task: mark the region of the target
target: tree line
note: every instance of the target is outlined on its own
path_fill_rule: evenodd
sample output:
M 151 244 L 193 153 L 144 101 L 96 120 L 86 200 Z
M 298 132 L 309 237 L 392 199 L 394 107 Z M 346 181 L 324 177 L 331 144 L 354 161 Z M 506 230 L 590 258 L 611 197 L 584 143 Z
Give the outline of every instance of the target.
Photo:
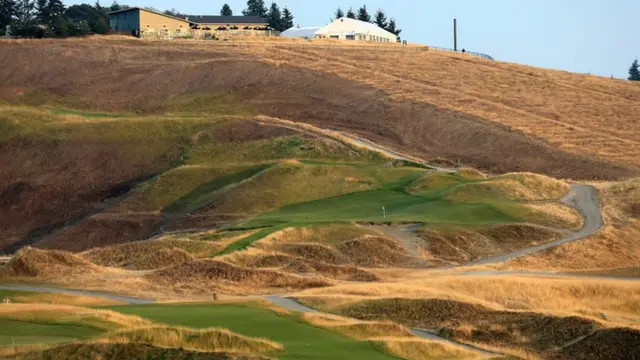
M 373 17 L 369 13 L 365 4 L 356 11 L 355 13 L 352 8 L 349 8 L 346 13 L 340 8 L 337 9 L 334 14 L 335 19 L 345 17 L 375 24 L 379 27 L 389 32 L 394 34 L 398 37 L 398 41 L 401 41 L 399 36 L 403 29 L 396 28 L 398 27 L 394 18 L 387 19 L 386 12 L 382 9 L 378 9 Z
M 284 31 L 294 26 L 293 21 L 294 17 L 290 10 L 286 7 L 281 10 L 277 3 L 273 2 L 268 9 L 266 6 L 264 0 L 247 0 L 247 7 L 241 12 L 245 16 L 259 16 L 265 19 L 270 27 L 278 31 Z M 229 4 L 226 3 L 221 6 L 220 15 L 223 16 L 232 16 L 235 14 Z M 163 13 L 170 15 L 184 18 L 186 16 L 173 8 L 172 10 L 167 10 Z
M 94 5 L 86 4 L 74 5 L 66 8 L 61 0 L 0 0 L 0 35 L 4 35 L 8 25 L 13 36 L 38 38 L 53 37 L 81 36 L 91 34 L 104 34 L 110 31 L 108 12 L 109 8 L 102 7 L 98 1 Z
M 640 81 L 640 64 L 637 58 L 632 64 L 629 70 L 629 77 L 628 79 L 632 81 Z

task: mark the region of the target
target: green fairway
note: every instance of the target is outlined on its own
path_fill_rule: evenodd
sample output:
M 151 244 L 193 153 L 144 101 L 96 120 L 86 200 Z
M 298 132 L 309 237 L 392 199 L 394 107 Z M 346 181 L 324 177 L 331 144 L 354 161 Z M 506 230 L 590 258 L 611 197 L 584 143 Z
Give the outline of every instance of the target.
M 222 327 L 238 333 L 253 337 L 263 337 L 284 344 L 285 352 L 276 356 L 281 359 L 331 359 L 335 360 L 344 359 L 364 359 L 368 360 L 387 359 L 398 359 L 393 356 L 382 352 L 370 343 L 351 339 L 330 331 L 315 327 L 291 315 L 282 315 L 260 307 L 225 304 L 221 305 L 209 304 L 156 304 L 152 305 L 136 305 L 112 307 L 111 309 L 124 313 L 138 315 L 159 322 L 174 325 L 181 325 L 195 328 Z
M 101 330 L 87 326 L 69 323 L 57 323 L 53 322 L 49 323 L 40 321 L 36 322 L 6 319 L 0 319 L 0 346 L 6 346 L 14 344 L 18 345 L 25 344 L 47 344 L 65 342 L 89 338 L 103 334 Z
M 500 206 L 490 203 L 475 203 L 455 202 L 442 199 L 428 198 L 390 189 L 379 189 L 366 191 L 284 207 L 276 211 L 265 214 L 249 222 L 252 225 L 264 225 L 289 222 L 302 224 L 324 222 L 364 221 L 381 222 L 413 222 L 470 225 L 487 225 L 499 223 L 505 223 L 517 221 L 516 217 L 503 210 Z

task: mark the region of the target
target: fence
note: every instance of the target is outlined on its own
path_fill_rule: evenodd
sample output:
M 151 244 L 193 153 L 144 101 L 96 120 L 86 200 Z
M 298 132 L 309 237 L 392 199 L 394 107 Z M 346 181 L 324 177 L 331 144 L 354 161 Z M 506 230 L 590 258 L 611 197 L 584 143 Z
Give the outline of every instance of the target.
M 490 60 L 495 60 L 493 57 L 487 54 L 469 51 L 465 51 L 464 53 L 479 57 L 481 57 Z M 439 47 L 429 46 L 430 51 L 431 50 L 445 52 L 457 52 L 453 49 Z M 461 51 L 456 51 L 459 52 Z
M 222 41 L 216 42 L 216 45 L 220 45 L 236 47 L 272 47 L 276 49 L 293 50 L 316 50 L 320 49 L 327 50 L 367 50 L 379 52 L 388 52 L 401 53 L 405 52 L 412 53 L 420 53 L 432 51 L 445 52 L 449 52 L 468 55 L 475 56 L 490 60 L 496 60 L 489 55 L 481 53 L 468 51 L 463 52 L 439 47 L 425 46 L 405 45 L 398 43 L 397 45 L 393 44 L 377 45 L 374 43 L 347 45 L 341 44 L 321 44 L 310 41 L 306 43 L 302 42 L 298 43 L 280 43 L 276 40 L 272 41 L 257 42 L 243 41 Z

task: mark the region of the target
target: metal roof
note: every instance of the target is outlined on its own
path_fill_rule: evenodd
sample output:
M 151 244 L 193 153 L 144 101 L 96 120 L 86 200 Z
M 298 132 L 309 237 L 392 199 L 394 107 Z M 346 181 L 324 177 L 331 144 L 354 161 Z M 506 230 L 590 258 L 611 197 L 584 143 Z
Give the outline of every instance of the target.
M 140 7 L 133 7 L 110 12 L 109 11 L 108 15 L 129 11 L 137 10 L 150 12 L 159 15 L 196 24 L 218 24 L 222 25 L 231 24 L 251 24 L 262 25 L 267 24 L 267 21 L 263 18 L 259 16 L 225 16 L 203 15 L 186 15 L 178 17 L 166 14 L 153 10 Z
M 222 24 L 220 25 L 229 24 L 267 24 L 267 21 L 263 18 L 259 16 L 225 16 L 203 15 L 186 15 L 185 19 L 190 22 L 200 24 Z

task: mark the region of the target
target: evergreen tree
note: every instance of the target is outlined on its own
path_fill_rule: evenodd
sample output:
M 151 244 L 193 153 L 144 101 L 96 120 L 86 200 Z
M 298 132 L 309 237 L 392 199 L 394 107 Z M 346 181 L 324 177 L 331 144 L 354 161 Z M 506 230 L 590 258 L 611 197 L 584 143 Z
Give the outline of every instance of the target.
M 397 37 L 397 41 L 400 42 L 400 38 L 399 35 L 402 31 L 402 29 L 397 29 L 397 26 L 395 20 L 392 18 L 391 18 L 386 29 L 388 31 L 396 35 Z
M 64 18 L 65 7 L 61 0 L 48 0 L 47 4 L 49 16 L 50 16 L 50 23 L 58 22 L 63 21 L 57 18 L 61 16 L 64 20 Z
M 35 6 L 33 0 L 19 0 L 16 4 L 16 8 L 15 13 L 16 22 L 23 24 L 34 20 L 34 16 Z
M 640 65 L 637 58 L 632 64 L 629 70 L 629 80 L 634 81 L 640 81 Z
M 119 4 L 116 0 L 114 0 L 112 4 L 109 7 L 109 11 L 117 11 L 127 9 L 131 7 L 127 5 L 123 5 Z
M 225 3 L 222 7 L 220 11 L 220 15 L 223 16 L 233 16 L 233 12 L 231 8 L 228 4 Z
M 47 24 L 49 23 L 51 18 L 49 12 L 48 1 L 46 0 L 36 0 L 35 6 L 36 12 L 36 17 L 38 21 L 42 24 Z
M 71 36 L 74 36 L 74 32 L 78 32 L 82 35 L 85 25 L 90 28 L 89 33 L 106 34 L 110 29 L 109 18 L 106 12 L 108 8 L 104 8 L 97 2 L 94 7 L 88 4 L 73 5 L 67 8 L 65 12 L 65 16 L 69 21 L 69 32 Z
M 371 17 L 368 12 L 366 8 L 366 5 L 363 5 L 362 7 L 358 9 L 357 21 L 358 20 L 366 22 L 371 22 Z
M 335 19 L 339 19 L 344 17 L 345 15 L 341 8 L 339 7 L 335 12 Z
M 69 36 L 69 26 L 66 18 L 62 15 L 57 15 L 53 20 L 51 30 L 56 37 L 65 37 Z
M 382 9 L 378 9 L 375 15 L 374 23 L 379 27 L 383 29 L 385 29 L 388 27 L 388 23 L 387 18 L 383 10 Z
M 285 7 L 282 12 L 281 23 L 281 27 L 282 31 L 292 28 L 294 25 L 293 21 L 294 17 L 287 7 Z
M 283 31 L 282 28 L 282 15 L 280 10 L 277 4 L 276 3 L 272 3 L 266 18 L 269 26 L 270 27 L 278 31 Z
M 356 19 L 356 15 L 353 11 L 350 7 L 346 14 L 346 17 L 352 19 Z
M 259 16 L 263 18 L 267 18 L 268 11 L 266 7 L 265 8 L 264 0 L 248 0 L 247 3 L 247 8 L 243 11 L 243 15 L 246 16 Z
M 0 0 L 0 35 L 4 35 L 7 26 L 12 24 L 16 15 L 17 9 L 17 5 L 15 0 Z
M 165 10 L 163 13 L 167 15 L 174 16 L 174 17 L 178 15 L 178 11 L 174 8 L 170 9 L 172 10 Z

